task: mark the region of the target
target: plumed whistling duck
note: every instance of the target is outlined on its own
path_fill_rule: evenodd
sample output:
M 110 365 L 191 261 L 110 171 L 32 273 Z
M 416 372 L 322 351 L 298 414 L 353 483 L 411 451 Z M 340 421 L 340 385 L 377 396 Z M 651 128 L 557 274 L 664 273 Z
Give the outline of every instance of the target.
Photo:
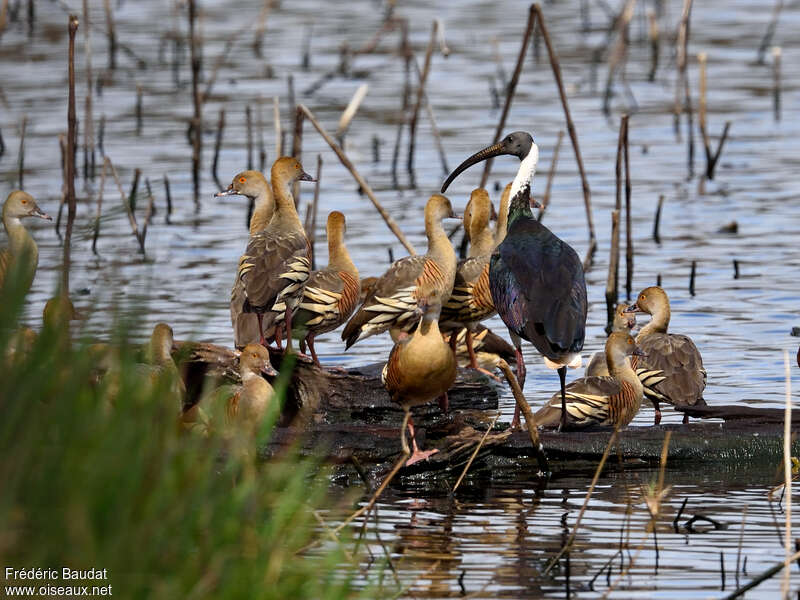
M 277 372 L 272 368 L 268 349 L 259 344 L 249 344 L 242 350 L 239 360 L 239 370 L 242 381 L 241 385 L 233 387 L 232 392 L 226 400 L 226 414 L 228 423 L 239 429 L 252 433 L 257 431 L 265 415 L 273 394 L 273 388 L 262 376 L 277 376 Z
M 297 328 L 306 332 L 300 350 L 305 351 L 303 344 L 307 343 L 315 364 L 320 366 L 314 347 L 314 339 L 316 335 L 332 331 L 338 327 L 348 319 L 357 305 L 360 295 L 359 273 L 351 259 L 344 242 L 346 226 L 345 216 L 341 212 L 333 211 L 328 216 L 326 227 L 327 231 L 329 263 L 326 268 L 312 273 L 304 286 L 303 296 L 294 318 Z
M 605 354 L 610 377 L 592 376 L 577 379 L 566 386 L 566 404 L 562 403 L 561 393 L 555 393 L 545 406 L 535 413 L 536 424 L 545 427 L 556 427 L 572 429 L 581 429 L 593 426 L 608 426 L 623 427 L 629 424 L 639 411 L 643 395 L 643 387 L 630 362 L 629 357 L 638 356 L 642 353 L 631 336 L 625 332 L 613 332 L 606 341 Z M 566 426 L 562 416 L 566 405 Z
M 440 304 L 445 302 L 452 292 L 457 262 L 455 252 L 441 223 L 444 218 L 457 218 L 448 199 L 441 194 L 433 194 L 428 201 L 425 210 L 425 225 L 429 248 L 425 255 L 405 257 L 393 263 L 389 269 L 376 283 L 374 288 L 343 330 L 342 337 L 348 348 L 361 339 L 392 329 L 394 338 L 401 331 L 409 332 L 415 327 L 419 319 L 417 307 L 419 299 L 433 295 L 438 298 Z
M 635 314 L 625 312 L 629 305 L 625 303 L 619 303 L 615 308 L 614 317 L 612 323 L 612 332 L 619 332 L 630 333 L 636 324 Z M 584 377 L 595 376 L 609 376 L 606 358 L 605 351 L 594 353 L 584 372 Z M 636 368 L 636 357 L 632 357 L 631 361 L 634 371 Z
M 637 343 L 646 355 L 639 360 L 637 366 L 640 378 L 644 384 L 644 393 L 656 408 L 655 425 L 660 422 L 659 402 L 666 402 L 673 405 L 705 405 L 703 394 L 706 382 L 706 374 L 699 351 L 690 338 L 684 335 L 667 333 L 671 314 L 668 297 L 665 291 L 656 285 L 642 290 L 635 303 L 626 310 L 631 313 L 638 312 L 646 313 L 652 316 L 651 321 L 642 327 L 636 338 Z M 684 422 L 688 422 L 688 415 L 684 415 Z
M 488 191 L 479 188 L 473 191 L 464 213 L 464 226 L 470 241 L 469 257 L 458 262 L 454 282 L 452 293 L 443 306 L 440 322 L 440 326 L 443 331 L 466 328 L 465 340 L 470 360 L 470 367 L 492 375 L 479 366 L 473 347 L 473 334 L 479 322 L 494 315 L 495 311 L 489 287 L 489 265 L 491 253 L 494 248 L 494 237 L 489 226 L 491 207 Z
M 258 171 L 248 170 L 237 174 L 226 190 L 218 192 L 215 197 L 239 195 L 254 199 L 254 209 L 250 219 L 249 232 L 251 237 L 264 229 L 270 222 L 274 213 L 275 204 L 270 186 L 263 174 Z M 262 336 L 258 328 L 258 319 L 256 314 L 243 311 L 246 298 L 244 285 L 237 273 L 231 293 L 230 306 L 231 320 L 234 331 L 234 344 L 237 349 L 243 348 L 246 344 L 259 342 Z
M 174 343 L 174 336 L 172 328 L 167 323 L 157 323 L 154 328 L 145 351 L 146 365 L 136 365 L 141 373 L 149 377 L 151 384 L 155 385 L 160 378 L 168 378 L 170 385 L 169 390 L 178 402 L 178 406 L 182 409 L 186 393 L 185 385 L 177 366 L 174 361 L 171 354 Z
M 441 310 L 441 302 L 436 294 L 431 293 L 419 301 L 419 310 L 422 314 L 416 329 L 411 336 L 403 335 L 394 345 L 382 374 L 382 380 L 393 401 L 401 405 L 406 413 L 401 430 L 401 442 L 404 453 L 408 456 L 409 450 L 405 435 L 405 430 L 407 425 L 411 436 L 413 451 L 406 462 L 406 466 L 426 459 L 438 450 L 420 451 L 415 440 L 413 424 L 410 413 L 411 407 L 423 404 L 440 396 L 444 396 L 455 381 L 456 373 L 456 360 L 451 348 L 443 339 L 438 326 L 438 320 Z
M 291 351 L 292 314 L 302 298 L 302 288 L 310 273 L 311 248 L 296 210 L 291 188 L 295 181 L 313 181 L 295 158 L 281 157 L 272 165 L 271 176 L 275 206 L 274 214 L 268 225 L 250 238 L 246 251 L 240 260 L 238 275 L 244 285 L 245 299 L 243 312 L 254 312 L 258 319 L 262 345 L 267 339 L 280 338 L 277 330 L 278 318 L 282 314 L 287 338 L 287 349 Z
M 29 193 L 14 189 L 8 196 L 3 206 L 2 213 L 3 224 L 9 239 L 9 245 L 7 249 L 0 250 L 0 288 L 2 287 L 7 275 L 17 260 L 24 258 L 28 263 L 25 269 L 25 290 L 27 291 L 32 283 L 38 264 L 38 247 L 33 238 L 22 223 L 22 219 L 28 217 L 35 217 L 47 220 L 53 219 L 42 211 Z
M 531 135 L 525 132 L 513 132 L 497 144 L 487 147 L 468 158 L 452 172 L 442 186 L 443 192 L 456 176 L 472 165 L 498 155 L 514 155 L 522 161 L 512 184 L 506 236 L 491 257 L 489 276 L 490 288 L 495 307 L 508 328 L 517 351 L 517 369 L 520 386 L 524 386 L 525 372 L 520 339 L 527 339 L 542 354 L 548 367 L 557 369 L 560 377 L 563 404 L 562 417 L 566 425 L 565 379 L 567 366 L 577 368 L 581 362 L 580 352 L 583 346 L 587 313 L 587 295 L 582 264 L 576 252 L 532 216 L 530 191 L 539 153 Z M 512 426 L 519 426 L 519 409 L 516 407 Z

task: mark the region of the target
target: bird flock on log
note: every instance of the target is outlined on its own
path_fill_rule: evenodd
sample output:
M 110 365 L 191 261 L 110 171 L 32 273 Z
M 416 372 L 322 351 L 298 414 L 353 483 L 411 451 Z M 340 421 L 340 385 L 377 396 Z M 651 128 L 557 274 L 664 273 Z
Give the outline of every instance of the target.
M 654 405 L 656 425 L 661 419 L 660 404 L 702 405 L 706 375 L 698 349 L 688 336 L 669 333 L 670 307 L 666 292 L 658 286 L 644 289 L 633 304 L 618 306 L 605 350 L 592 358 L 583 377 L 566 384 L 566 369 L 581 367 L 588 305 L 583 268 L 576 251 L 533 217 L 531 188 L 538 159 L 538 148 L 529 132 L 515 132 L 464 160 L 428 200 L 425 209 L 426 254 L 397 259 L 381 277 L 361 279 L 345 245 L 346 219 L 338 210 L 327 215 L 328 266 L 312 271 L 312 247 L 296 211 L 292 188 L 299 182 L 314 180 L 294 157 L 281 157 L 272 165 L 269 182 L 260 171 L 241 171 L 217 197 L 246 196 L 254 202 L 247 243 L 239 261 L 230 297 L 231 320 L 242 384 L 217 390 L 226 423 L 238 431 L 257 431 L 269 408 L 274 391 L 264 376 L 274 377 L 268 347 L 321 367 L 314 345 L 315 337 L 344 326 L 341 337 L 347 348 L 372 335 L 388 332 L 395 342 L 382 373 L 385 389 L 406 414 L 400 434 L 408 465 L 427 458 L 437 450 L 420 451 L 415 438 L 410 408 L 437 399 L 443 412 L 448 410 L 447 394 L 460 364 L 492 376 L 501 359 L 515 363 L 520 388 L 527 378 L 521 340 L 529 341 L 559 377 L 560 388 L 534 415 L 537 426 L 568 430 L 599 426 L 622 427 L 633 421 L 644 398 Z M 502 194 L 495 231 L 490 230 L 491 200 L 486 189 L 473 190 L 462 218 L 470 244 L 469 256 L 459 262 L 442 221 L 458 217 L 445 193 L 451 182 L 470 166 L 502 154 L 518 157 L 520 169 Z M 21 273 L 25 291 L 31 286 L 38 262 L 38 247 L 22 221 L 27 217 L 50 219 L 27 192 L 12 191 L 3 206 L 2 219 L 10 244 L 0 252 L 0 288 L 11 271 Z M 155 379 L 165 372 L 178 373 L 172 358 L 173 331 L 161 322 L 153 331 L 142 369 Z M 208 431 L 210 419 L 199 404 L 182 409 L 181 424 L 186 429 Z M 74 308 L 65 297 L 45 310 L 45 319 L 63 325 L 74 317 Z M 507 327 L 512 345 L 480 324 L 497 313 Z M 19 330 L 7 352 L 26 352 L 36 335 L 30 330 Z M 637 312 L 652 315 L 635 339 L 631 336 Z M 518 406 L 511 427 L 521 426 Z M 299 341 L 300 353 L 293 351 L 293 338 Z M 406 440 L 406 428 L 411 435 L 411 449 Z M 186 394 L 181 382 L 175 393 Z

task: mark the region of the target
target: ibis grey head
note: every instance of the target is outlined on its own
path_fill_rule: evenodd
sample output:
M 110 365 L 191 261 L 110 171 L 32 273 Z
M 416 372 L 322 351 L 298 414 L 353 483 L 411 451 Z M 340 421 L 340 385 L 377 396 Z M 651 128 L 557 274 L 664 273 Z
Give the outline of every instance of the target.
M 458 175 L 471 166 L 475 164 L 496 156 L 505 155 L 512 155 L 517 157 L 522 161 L 527 156 L 535 145 L 532 137 L 528 132 L 518 131 L 507 135 L 498 143 L 482 149 L 465 160 L 451 173 L 442 186 L 441 190 L 443 194 L 450 184 Z

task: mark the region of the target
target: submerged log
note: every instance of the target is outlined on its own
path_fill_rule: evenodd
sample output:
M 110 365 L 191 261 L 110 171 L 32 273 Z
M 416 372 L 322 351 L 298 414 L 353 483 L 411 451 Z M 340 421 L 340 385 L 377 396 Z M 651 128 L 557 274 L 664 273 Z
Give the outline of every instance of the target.
M 294 448 L 304 455 L 322 459 L 334 465 L 334 475 L 349 481 L 365 475 L 376 482 L 400 457 L 400 428 L 404 411 L 390 400 L 380 381 L 381 363 L 353 369 L 321 369 L 308 362 L 297 361 L 292 371 L 281 420 L 260 454 L 265 459 Z M 669 466 L 702 462 L 725 463 L 761 462 L 776 466 L 782 458 L 783 410 L 742 406 L 713 406 L 679 408 L 691 416 L 721 419 L 725 422 L 697 422 L 686 425 L 638 426 L 622 429 L 612 452 L 624 458 L 624 467 L 653 467 L 659 463 L 665 432 L 672 431 L 668 460 Z M 461 471 L 482 438 L 498 408 L 498 386 L 488 378 L 471 370 L 459 370 L 458 380 L 450 392 L 450 412 L 443 416 L 435 402 L 412 409 L 419 445 L 440 450 L 427 460 L 403 469 L 400 474 L 406 478 L 450 478 Z M 541 440 L 554 471 L 592 470 L 606 448 L 612 431 L 605 429 L 576 432 L 542 431 Z M 536 474 L 539 469 L 527 431 L 510 431 L 507 423 L 498 423 L 485 438 L 470 471 L 505 469 Z M 190 399 L 195 402 L 206 378 L 238 381 L 238 355 L 234 351 L 208 343 L 177 342 L 177 355 L 181 358 Z M 273 365 L 280 371 L 283 356 L 271 351 Z M 793 437 L 800 431 L 800 414 L 793 415 Z M 800 443 L 795 442 L 795 452 L 800 452 Z

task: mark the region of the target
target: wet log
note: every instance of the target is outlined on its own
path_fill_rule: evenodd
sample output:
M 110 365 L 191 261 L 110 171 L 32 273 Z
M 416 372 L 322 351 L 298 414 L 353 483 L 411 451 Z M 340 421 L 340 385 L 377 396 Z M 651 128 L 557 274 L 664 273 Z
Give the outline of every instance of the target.
M 380 382 L 381 363 L 353 369 L 321 369 L 308 362 L 297 361 L 294 367 L 281 419 L 269 442 L 259 450 L 264 460 L 292 449 L 331 463 L 335 477 L 349 482 L 366 476 L 374 482 L 379 481 L 400 456 L 400 427 L 404 412 L 391 401 Z M 665 432 L 672 431 L 668 457 L 669 467 L 700 463 L 769 463 L 771 469 L 781 461 L 783 437 L 783 410 L 748 406 L 713 406 L 679 408 L 689 415 L 724 420 L 720 422 L 695 422 L 685 425 L 637 426 L 621 430 L 612 454 L 622 456 L 624 468 L 651 468 L 659 464 Z M 485 433 L 498 408 L 498 385 L 482 375 L 469 370 L 459 370 L 458 378 L 450 393 L 450 412 L 443 415 L 435 402 L 412 409 L 419 446 L 440 450 L 427 460 L 402 469 L 400 481 L 417 480 L 432 486 L 457 478 Z M 508 423 L 497 423 L 485 439 L 469 472 L 538 472 L 538 465 L 527 431 L 510 431 Z M 577 432 L 542 431 L 541 438 L 553 472 L 592 471 L 606 448 L 612 432 L 608 428 Z M 237 354 L 229 349 L 205 343 L 176 342 L 176 356 L 180 358 L 190 397 L 197 398 L 205 379 L 237 381 Z M 282 355 L 271 351 L 273 366 L 280 370 Z M 800 432 L 800 415 L 793 415 L 792 432 Z M 609 461 L 607 468 L 619 468 L 620 461 Z M 795 452 L 800 452 L 800 442 L 795 442 Z

